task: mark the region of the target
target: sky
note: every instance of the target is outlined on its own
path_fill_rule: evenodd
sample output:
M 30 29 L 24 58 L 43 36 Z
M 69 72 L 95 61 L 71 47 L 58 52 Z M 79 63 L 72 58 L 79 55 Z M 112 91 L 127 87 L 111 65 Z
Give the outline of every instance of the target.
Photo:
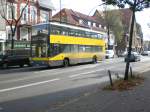
M 101 4 L 101 0 L 61 0 L 61 9 L 64 8 L 72 9 L 72 10 L 80 12 L 87 15 L 92 15 L 96 9 L 103 10 L 103 6 L 97 6 Z M 150 40 L 150 27 L 149 29 L 147 25 L 149 21 L 150 24 L 150 8 L 145 10 L 144 10 L 140 12 L 137 12 L 136 15 L 136 19 L 138 23 L 142 26 L 142 30 L 144 35 L 144 40 Z M 60 0 L 51 0 L 55 8 L 55 11 L 51 12 L 53 13 L 53 15 L 57 13 L 59 10 L 60 12 Z

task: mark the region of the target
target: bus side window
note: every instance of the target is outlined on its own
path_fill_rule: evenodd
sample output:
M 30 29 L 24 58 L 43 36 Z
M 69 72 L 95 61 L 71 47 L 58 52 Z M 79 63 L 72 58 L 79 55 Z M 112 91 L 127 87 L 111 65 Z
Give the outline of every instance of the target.
M 75 35 L 75 30 L 74 29 L 70 29 L 69 32 L 70 37 L 71 36 L 75 36 L 76 34 Z
M 85 46 L 85 52 L 91 52 L 91 46 Z
M 98 39 L 102 39 L 102 34 L 99 34 L 97 35 Z
M 90 37 L 90 32 L 85 31 L 87 32 L 85 32 L 85 37 L 89 37 L 88 38 Z
M 85 46 L 83 45 L 79 45 L 79 52 L 85 52 Z
M 51 44 L 50 47 L 50 54 L 48 55 L 53 56 L 54 56 L 60 53 L 60 45 L 58 44 Z
M 76 53 L 78 52 L 78 45 L 70 45 L 71 49 L 71 52 Z
M 71 46 L 69 44 L 65 44 L 64 47 L 64 52 L 66 53 L 71 52 Z
M 66 35 L 67 37 L 68 33 L 67 30 L 63 30 L 61 33 L 62 35 Z
M 61 28 L 54 26 L 53 26 L 51 30 L 52 35 L 53 34 L 60 35 L 61 33 Z

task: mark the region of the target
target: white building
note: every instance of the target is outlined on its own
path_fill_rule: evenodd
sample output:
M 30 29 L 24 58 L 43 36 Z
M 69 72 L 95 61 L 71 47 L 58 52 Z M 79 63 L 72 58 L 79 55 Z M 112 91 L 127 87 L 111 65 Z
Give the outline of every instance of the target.
M 51 20 L 52 16 L 52 11 L 54 8 L 52 2 L 51 4 L 51 0 L 29 0 L 29 2 L 23 13 L 22 18 L 21 18 L 19 23 L 18 23 L 15 35 L 14 40 L 25 41 L 29 41 L 31 38 L 31 25 L 43 22 L 47 22 L 47 21 Z M 5 0 L 2 2 L 4 3 L 0 2 L 0 14 L 4 14 L 2 9 L 6 9 L 5 10 L 5 16 L 9 22 L 12 22 L 12 10 L 10 9 L 13 9 L 13 13 L 16 20 L 19 18 L 22 10 L 25 6 L 27 2 L 27 0 L 26 0 L 22 2 L 22 0 L 14 0 L 13 5 L 9 5 L 9 0 L 7 1 L 7 5 L 6 7 L 5 3 L 6 5 Z M 5 42 L 7 41 L 11 41 L 11 31 L 10 27 L 6 21 L 1 17 L 0 18 L 0 52 L 4 51 L 6 49 L 5 46 Z M 16 22 L 13 22 L 13 26 L 15 23 Z M 5 8 L 4 7 L 5 5 Z

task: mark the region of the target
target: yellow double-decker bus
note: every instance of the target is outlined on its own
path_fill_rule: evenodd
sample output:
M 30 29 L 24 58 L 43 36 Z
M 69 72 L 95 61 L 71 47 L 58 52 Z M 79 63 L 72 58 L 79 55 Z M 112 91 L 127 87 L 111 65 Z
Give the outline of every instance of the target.
M 49 66 L 60 66 L 58 65 L 68 66 L 72 64 L 75 64 L 87 62 L 91 62 L 95 63 L 99 60 L 100 60 L 104 59 L 105 53 L 105 42 L 103 38 L 104 33 L 102 32 L 94 31 L 90 29 L 81 27 L 73 26 L 73 25 L 54 22 L 48 22 L 50 23 L 45 23 L 34 25 L 32 29 L 31 46 L 31 52 L 32 56 L 31 57 L 31 61 L 32 65 Z

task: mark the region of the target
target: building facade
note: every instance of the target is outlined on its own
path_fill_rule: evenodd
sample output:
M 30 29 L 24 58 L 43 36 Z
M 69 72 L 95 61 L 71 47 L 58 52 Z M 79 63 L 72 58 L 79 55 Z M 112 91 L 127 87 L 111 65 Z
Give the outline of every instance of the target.
M 121 18 L 121 19 L 123 26 L 123 31 L 124 29 L 120 42 L 116 43 L 116 51 L 118 54 L 123 52 L 127 50 L 129 43 L 130 38 L 129 40 L 130 26 L 132 17 L 132 13 L 130 9 L 126 8 L 127 9 L 121 9 L 117 10 L 118 11 L 119 11 Z M 133 34 L 132 49 L 134 51 L 141 52 L 141 51 L 143 48 L 143 36 L 142 32 L 141 27 L 136 21 L 136 20 L 135 18 L 134 25 Z M 98 17 L 102 17 L 103 13 L 103 12 L 96 10 L 94 14 L 94 16 Z M 116 11 L 116 10 L 109 10 L 112 11 Z
M 53 5 L 50 0 L 29 0 L 29 2 L 27 3 L 27 2 L 28 0 L 13 0 L 13 4 L 9 5 L 12 0 L 6 0 L 4 3 L 0 2 L 1 12 L 0 14 L 2 14 L 2 9 L 5 9 L 5 15 L 8 21 L 11 22 L 12 20 L 12 13 L 13 13 L 16 20 L 19 18 L 24 7 L 26 6 L 26 8 L 24 10 L 21 18 L 18 24 L 17 23 L 17 28 L 15 34 L 14 40 L 25 41 L 29 41 L 31 38 L 31 26 L 35 24 L 50 21 L 52 18 L 52 10 L 54 9 Z M 6 21 L 1 17 L 0 18 L 1 25 L 0 28 L 0 52 L 4 50 L 5 50 L 5 42 L 7 41 L 11 41 L 11 31 L 10 27 Z M 5 5 L 5 8 L 1 6 L 4 5 Z M 4 4 L 8 3 L 7 4 L 7 5 Z
M 145 41 L 143 42 L 144 46 L 144 51 L 150 51 L 150 41 L 146 40 L 148 41 Z

